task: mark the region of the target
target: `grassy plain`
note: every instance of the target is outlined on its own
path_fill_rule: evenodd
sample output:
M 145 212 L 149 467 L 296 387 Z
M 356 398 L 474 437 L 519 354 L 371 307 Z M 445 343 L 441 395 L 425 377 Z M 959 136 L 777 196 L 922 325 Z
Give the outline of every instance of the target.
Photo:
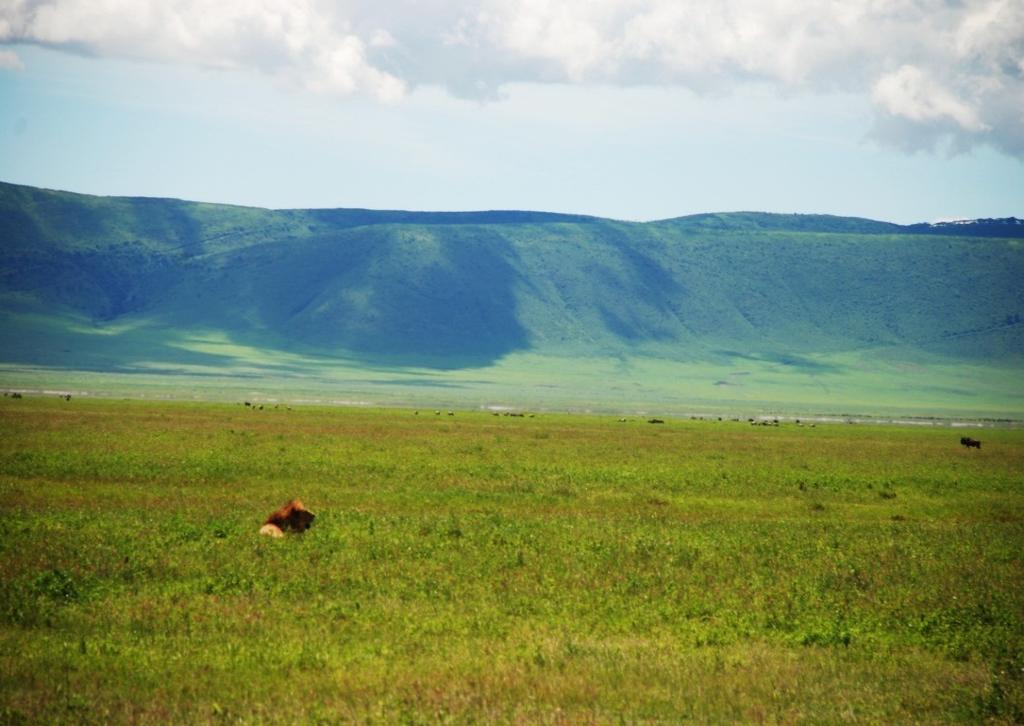
M 649 413 L 680 416 L 695 413 L 744 416 L 761 414 L 949 417 L 1024 419 L 1024 365 L 1017 362 L 963 362 L 922 354 L 908 359 L 882 349 L 799 357 L 792 361 L 784 357 L 724 355 L 716 360 L 679 360 L 666 351 L 663 357 L 646 355 L 560 356 L 528 352 L 511 353 L 490 364 L 447 369 L 410 366 L 391 360 L 372 362 L 351 358 L 292 352 L 243 345 L 215 332 L 182 335 L 175 353 L 166 358 L 140 344 L 137 357 L 121 365 L 101 357 L 80 369 L 0 363 L 0 390 L 65 391 L 110 397 L 236 401 L 240 399 L 394 406 L 452 407 L 527 406 L 542 410 Z M 0 350 L 15 350 L 36 344 L 58 350 L 65 339 L 48 327 L 5 327 L 0 314 Z M 94 332 L 84 338 L 101 351 L 103 334 Z M 82 345 L 67 343 L 81 352 Z
M 5 513 L 0 555 L 0 722 L 639 722 L 1020 722 L 1024 712 L 1024 432 L 986 429 L 982 451 L 965 450 L 954 430 L 838 425 L 759 427 L 732 421 L 669 421 L 666 425 L 552 414 L 515 418 L 484 413 L 289 407 L 42 398 L 0 399 L 0 505 Z M 276 542 L 256 535 L 265 514 L 294 495 L 319 514 L 310 532 Z

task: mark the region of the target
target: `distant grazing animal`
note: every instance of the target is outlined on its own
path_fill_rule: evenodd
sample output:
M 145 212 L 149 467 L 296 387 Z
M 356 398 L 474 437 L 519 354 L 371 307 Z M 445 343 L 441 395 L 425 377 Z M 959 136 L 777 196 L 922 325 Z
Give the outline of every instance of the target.
M 972 438 L 968 437 L 961 437 L 960 442 L 962 445 L 968 448 L 974 448 L 981 449 L 981 442 Z
M 269 515 L 264 524 L 258 532 L 262 535 L 266 535 L 277 538 L 283 537 L 285 531 L 303 532 L 310 527 L 315 517 L 313 513 L 306 509 L 300 499 L 294 499 Z
M 650 418 L 652 419 L 648 419 L 648 423 L 653 424 L 665 424 L 664 420 L 656 418 Z

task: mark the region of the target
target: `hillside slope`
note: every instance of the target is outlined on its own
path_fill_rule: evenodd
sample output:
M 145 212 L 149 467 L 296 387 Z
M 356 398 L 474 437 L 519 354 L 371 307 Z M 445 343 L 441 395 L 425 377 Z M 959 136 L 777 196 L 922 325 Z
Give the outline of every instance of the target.
M 425 213 L 361 210 L 267 210 L 159 199 L 101 198 L 0 183 L 0 321 L 4 363 L 128 371 L 138 361 L 194 361 L 179 341 L 191 332 L 213 333 L 250 348 L 339 356 L 373 365 L 454 369 L 491 364 L 516 351 L 582 358 L 630 355 L 679 361 L 767 360 L 814 369 L 814 356 L 876 349 L 891 357 L 939 356 L 947 360 L 1015 365 L 1024 353 L 1024 227 L 1011 220 L 987 220 L 982 225 L 900 225 L 840 217 L 746 213 L 699 215 L 648 223 L 630 223 L 583 216 L 525 212 Z

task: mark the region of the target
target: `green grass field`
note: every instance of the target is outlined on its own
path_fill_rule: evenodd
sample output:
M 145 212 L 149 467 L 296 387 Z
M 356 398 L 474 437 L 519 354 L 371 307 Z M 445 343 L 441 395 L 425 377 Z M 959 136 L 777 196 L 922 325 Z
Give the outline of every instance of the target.
M 1024 365 L 985 362 L 971 363 L 921 355 L 909 360 L 879 350 L 809 356 L 790 361 L 755 356 L 725 357 L 716 362 L 639 355 L 566 357 L 525 352 L 511 354 L 492 364 L 445 370 L 247 347 L 211 333 L 205 337 L 187 337 L 181 343 L 181 350 L 205 360 L 149 358 L 141 351 L 137 362 L 120 368 L 108 361 L 86 368 L 37 367 L 0 362 L 0 390 L 61 391 L 93 396 L 240 402 L 244 400 L 403 407 L 527 407 L 543 410 L 685 416 L 691 413 L 743 417 L 762 414 L 801 416 L 843 414 L 874 417 L 978 418 L 1024 420 Z M 36 340 L 29 335 L 8 337 L 0 329 L 0 351 L 6 339 L 12 350 Z M 42 327 L 38 339 L 59 348 L 62 338 Z
M 0 722 L 545 722 L 1021 722 L 1024 713 L 1024 431 L 984 429 L 982 451 L 961 448 L 957 429 L 837 425 L 753 427 L 743 422 L 671 421 L 661 426 L 609 417 L 544 414 L 517 419 L 485 413 L 355 409 L 72 399 L 50 397 L 0 398 L 0 503 L 5 514 L 0 557 Z M 309 533 L 275 541 L 256 534 L 265 514 L 296 495 L 319 515 Z

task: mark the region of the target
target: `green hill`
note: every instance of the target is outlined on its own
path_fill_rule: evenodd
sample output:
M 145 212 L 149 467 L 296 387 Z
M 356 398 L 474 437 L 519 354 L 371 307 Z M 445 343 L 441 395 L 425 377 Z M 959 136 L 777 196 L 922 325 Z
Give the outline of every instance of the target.
M 142 374 L 156 372 L 250 380 L 272 377 L 313 390 L 329 383 L 360 391 L 447 391 L 454 401 L 478 402 L 523 397 L 543 404 L 547 385 L 553 402 L 653 405 L 660 402 L 792 404 L 793 408 L 929 410 L 1023 413 L 1021 363 L 1024 358 L 1024 227 L 1013 220 L 987 220 L 974 224 L 902 226 L 862 219 L 754 213 L 708 214 L 648 223 L 631 223 L 584 216 L 512 211 L 446 213 L 358 210 L 266 210 L 163 199 L 103 198 L 0 183 L 0 357 L 8 384 L 45 371 L 52 381 L 82 371 Z

